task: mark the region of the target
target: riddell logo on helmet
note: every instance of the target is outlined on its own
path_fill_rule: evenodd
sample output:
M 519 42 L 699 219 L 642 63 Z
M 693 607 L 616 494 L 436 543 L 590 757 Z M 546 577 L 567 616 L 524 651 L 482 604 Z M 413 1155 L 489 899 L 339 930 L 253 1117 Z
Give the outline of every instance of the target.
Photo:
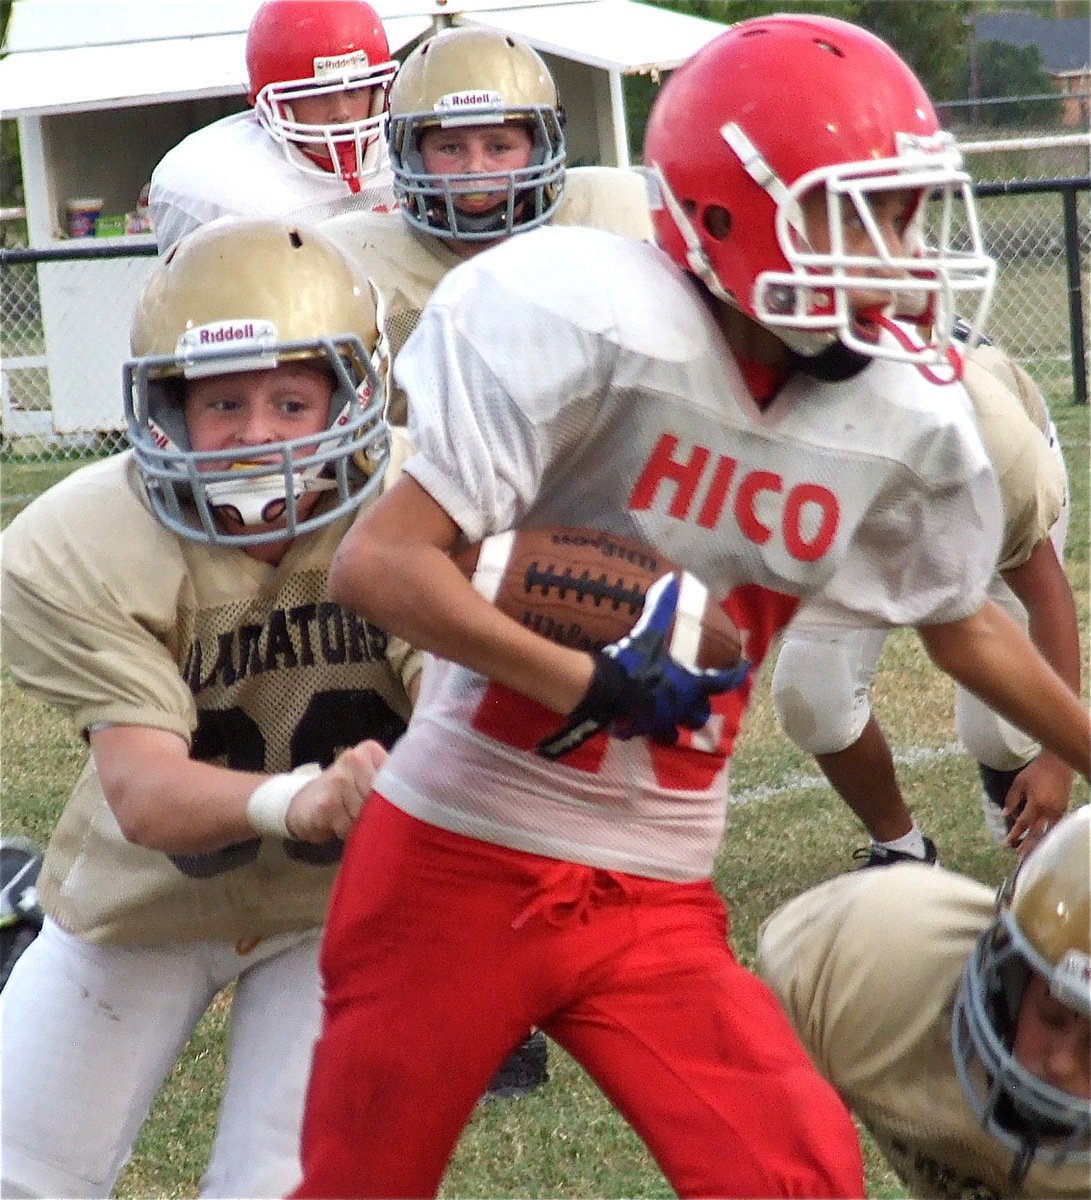
M 221 323 L 199 327 L 191 331 L 192 337 L 189 344 L 201 347 L 235 341 L 254 340 L 256 336 L 254 322 L 246 322 L 241 324 Z
M 239 371 L 267 368 L 275 364 L 278 332 L 274 323 L 265 319 L 244 318 L 213 322 L 187 329 L 177 341 L 176 355 L 183 360 L 183 369 L 187 378 L 227 371 Z
M 503 101 L 499 92 L 484 90 L 449 93 L 441 96 L 435 105 L 435 111 L 446 111 L 480 107 L 488 105 L 493 106 L 502 105 Z
M 360 50 L 337 55 L 315 57 L 313 61 L 313 74 L 317 78 L 348 72 L 366 68 L 370 65 L 367 54 Z

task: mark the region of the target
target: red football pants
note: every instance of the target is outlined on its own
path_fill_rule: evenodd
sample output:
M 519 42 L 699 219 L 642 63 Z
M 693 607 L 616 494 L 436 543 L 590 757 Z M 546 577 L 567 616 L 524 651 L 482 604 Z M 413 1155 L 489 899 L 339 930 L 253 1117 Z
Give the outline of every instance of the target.
M 679 1196 L 863 1196 L 862 1165 L 853 1121 L 832 1088 L 815 1072 L 768 987 L 737 963 L 726 941 L 726 912 L 711 882 L 671 883 L 566 863 L 459 836 L 417 821 L 374 794 L 353 831 L 337 881 L 321 954 L 326 991 L 324 1030 L 316 1048 L 303 1133 L 304 1179 L 297 1197 L 421 1197 L 435 1195 L 464 1124 L 497 1068 L 533 1026 L 539 1026 L 579 1062 L 642 1138 Z

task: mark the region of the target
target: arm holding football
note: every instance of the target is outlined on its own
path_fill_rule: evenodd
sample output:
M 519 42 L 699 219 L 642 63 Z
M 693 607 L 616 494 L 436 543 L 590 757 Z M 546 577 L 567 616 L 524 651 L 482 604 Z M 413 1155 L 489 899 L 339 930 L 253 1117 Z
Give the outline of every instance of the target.
M 418 648 L 461 664 L 536 701 L 557 713 L 568 713 L 586 691 L 592 674 L 592 656 L 587 652 L 554 643 L 526 628 L 478 593 L 448 553 L 460 539 L 460 529 L 441 506 L 410 475 L 404 475 L 377 502 L 362 511 L 335 552 L 329 576 L 330 598 Z
M 667 744 L 675 743 L 679 727 L 700 728 L 709 720 L 711 696 L 739 687 L 748 675 L 750 664 L 743 660 L 729 668 L 720 670 L 691 668 L 669 656 L 668 634 L 675 617 L 680 591 L 679 579 L 672 573 L 663 576 L 649 589 L 640 618 L 630 633 L 595 654 L 594 672 L 587 692 L 557 732 L 538 745 L 540 755 L 554 760 L 571 751 L 602 729 L 619 738 L 645 736 Z

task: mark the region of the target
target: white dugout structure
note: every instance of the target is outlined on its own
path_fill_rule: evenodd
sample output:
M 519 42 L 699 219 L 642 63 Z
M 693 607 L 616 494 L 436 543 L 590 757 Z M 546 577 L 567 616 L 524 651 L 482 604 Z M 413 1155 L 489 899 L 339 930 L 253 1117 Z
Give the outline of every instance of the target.
M 143 233 L 73 241 L 66 236 L 65 205 L 73 197 L 102 197 L 104 214 L 123 214 L 136 208 L 140 191 L 163 154 L 192 131 L 246 106 L 245 34 L 260 0 L 193 0 L 176 6 L 137 0 L 15 0 L 0 63 L 0 114 L 18 121 L 29 250 L 42 252 L 35 270 L 42 333 L 7 351 L 2 369 L 5 435 L 96 435 L 123 428 L 120 380 L 133 304 L 153 262 L 154 234 Z M 509 32 L 536 47 L 553 71 L 570 117 L 567 131 L 571 162 L 630 165 L 622 77 L 631 74 L 652 74 L 673 69 L 724 28 L 721 24 L 625 0 L 369 0 L 383 19 L 393 55 L 404 57 L 422 38 L 447 25 L 480 25 Z M 90 257 L 100 246 L 109 256 Z
M 132 308 L 153 261 L 154 235 L 147 233 L 73 241 L 65 234 L 65 204 L 72 196 L 102 196 L 106 214 L 130 211 L 161 155 L 190 132 L 246 105 L 244 46 L 247 26 L 260 0 L 195 0 L 176 6 L 137 0 L 15 0 L 0 63 L 0 115 L 19 124 L 28 250 L 4 251 L 0 376 L 0 430 L 5 448 L 45 457 L 68 446 L 120 444 L 123 426 L 120 378 Z M 1091 135 L 1043 131 L 1044 136 L 963 143 L 975 179 L 1004 180 L 1003 197 L 983 200 L 982 222 L 1002 266 L 989 331 L 1046 386 L 1052 381 L 1086 395 L 1086 349 L 1071 342 L 1072 310 L 1087 320 L 1087 178 L 1091 171 Z M 402 57 L 424 37 L 445 25 L 481 25 L 510 32 L 535 46 L 551 66 L 569 114 L 567 132 L 571 162 L 630 165 L 623 82 L 625 76 L 656 76 L 677 67 L 725 26 L 630 0 L 370 0 L 384 19 L 393 54 Z M 1007 191 L 1008 162 L 1019 162 L 1020 179 L 1084 180 L 1083 190 L 1016 200 Z M 0 210 L 0 218 L 23 215 L 19 210 Z

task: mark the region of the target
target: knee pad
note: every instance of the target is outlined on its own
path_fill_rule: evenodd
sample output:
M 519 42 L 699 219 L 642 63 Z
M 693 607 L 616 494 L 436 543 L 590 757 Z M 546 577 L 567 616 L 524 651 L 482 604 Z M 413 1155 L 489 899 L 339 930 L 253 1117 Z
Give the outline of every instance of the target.
M 1040 746 L 1036 741 L 991 710 L 976 697 L 960 688 L 956 693 L 955 713 L 957 734 L 961 743 L 968 753 L 980 763 L 1000 771 L 1019 771 L 1040 753 Z
M 867 668 L 848 640 L 840 637 L 824 638 L 798 637 L 785 640 L 774 668 L 771 684 L 772 699 L 781 728 L 797 747 L 814 755 L 830 754 L 843 750 L 858 740 L 870 715 L 868 692 L 874 667 Z

